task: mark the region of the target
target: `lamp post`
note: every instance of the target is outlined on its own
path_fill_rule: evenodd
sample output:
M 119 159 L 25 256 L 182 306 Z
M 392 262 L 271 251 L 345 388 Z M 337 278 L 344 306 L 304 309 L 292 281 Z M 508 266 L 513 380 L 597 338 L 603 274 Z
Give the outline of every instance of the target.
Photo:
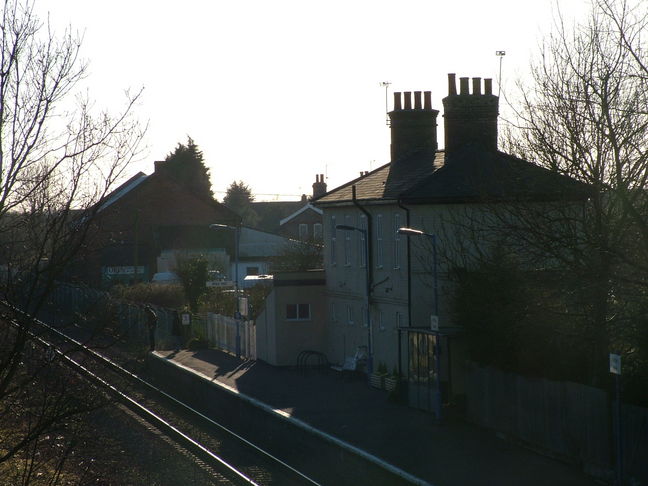
M 423 237 L 427 237 L 432 240 L 433 260 L 433 280 L 434 302 L 434 310 L 436 319 L 438 319 L 439 313 L 438 293 L 437 246 L 437 239 L 435 234 L 431 234 L 417 229 L 405 227 L 400 227 L 396 233 L 408 236 Z M 436 343 L 434 349 L 434 359 L 436 371 L 435 376 L 435 413 L 437 420 L 441 421 L 442 411 L 442 400 L 440 386 L 440 337 L 437 328 L 435 331 Z M 410 258 L 409 253 L 407 258 Z
M 366 320 L 368 328 L 368 333 L 367 340 L 368 344 L 367 349 L 368 354 L 367 361 L 367 371 L 369 376 L 373 371 L 373 354 L 372 345 L 373 335 L 371 319 L 370 302 L 371 283 L 370 278 L 369 243 L 368 233 L 366 229 L 348 225 L 340 225 L 342 224 L 334 226 L 336 230 L 351 231 L 358 231 L 363 235 L 365 244 L 365 261 L 366 265 L 365 286 L 366 312 Z
M 234 314 L 236 325 L 236 340 L 235 345 L 237 358 L 240 358 L 241 352 L 240 321 L 239 320 L 240 313 L 239 306 L 239 253 L 240 231 L 240 226 L 233 226 L 225 224 L 215 224 L 209 224 L 209 228 L 214 229 L 225 229 L 234 231 L 235 239 L 235 282 L 236 304 L 235 314 Z

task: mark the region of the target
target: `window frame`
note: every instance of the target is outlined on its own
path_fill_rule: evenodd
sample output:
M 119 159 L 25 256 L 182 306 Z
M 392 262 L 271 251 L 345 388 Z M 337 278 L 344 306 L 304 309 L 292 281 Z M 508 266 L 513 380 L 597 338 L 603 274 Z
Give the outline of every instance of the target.
M 393 220 L 394 228 L 393 255 L 394 259 L 393 268 L 396 269 L 401 269 L 401 235 L 397 232 L 400 227 L 400 214 L 395 212 Z
M 353 325 L 355 324 L 354 319 L 354 312 L 352 304 L 347 304 L 347 324 L 349 325 Z
M 337 240 L 336 235 L 337 231 L 336 224 L 336 216 L 331 214 L 330 221 L 330 262 L 331 266 L 336 266 L 337 264 L 336 246 Z
M 367 253 L 366 238 L 368 238 L 367 219 L 365 214 L 360 215 L 359 228 L 365 231 L 360 231 L 359 244 L 360 246 L 358 254 L 359 254 L 359 268 L 366 268 L 367 264 Z
M 286 304 L 285 311 L 285 320 L 293 322 L 296 321 L 310 321 L 312 316 L 311 311 L 311 307 L 310 303 L 290 303 Z M 294 317 L 290 317 L 290 313 L 289 311 L 291 307 L 294 307 Z M 306 316 L 302 315 L 302 310 L 306 310 Z
M 383 228 L 383 215 L 378 213 L 376 220 L 376 268 L 383 268 L 384 264 L 384 251 Z
M 298 226 L 298 238 L 303 241 L 307 241 L 309 237 L 308 224 L 306 223 L 299 223 Z

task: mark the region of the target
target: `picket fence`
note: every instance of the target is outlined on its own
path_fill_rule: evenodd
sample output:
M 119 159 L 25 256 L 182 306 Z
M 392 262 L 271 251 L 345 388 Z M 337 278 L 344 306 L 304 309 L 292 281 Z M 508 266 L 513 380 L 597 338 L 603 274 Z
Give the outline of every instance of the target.
M 115 299 L 106 292 L 65 283 L 61 283 L 55 287 L 49 296 L 47 304 L 38 317 L 48 322 L 62 324 L 74 321 L 81 325 L 83 320 L 96 326 L 104 325 L 109 321 L 119 329 L 119 334 L 130 344 L 144 346 L 148 345 L 148 333 L 146 327 L 146 317 L 144 313 L 144 305 Z M 192 338 L 201 338 L 206 340 L 210 348 L 217 349 L 237 355 L 237 333 L 239 337 L 240 348 L 238 354 L 244 359 L 256 359 L 256 340 L 254 321 L 238 320 L 230 317 L 212 313 L 192 315 L 189 329 L 184 332 L 183 338 L 187 342 Z M 152 305 L 158 317 L 156 332 L 156 348 L 161 349 L 173 349 L 176 340 L 172 335 L 173 309 Z

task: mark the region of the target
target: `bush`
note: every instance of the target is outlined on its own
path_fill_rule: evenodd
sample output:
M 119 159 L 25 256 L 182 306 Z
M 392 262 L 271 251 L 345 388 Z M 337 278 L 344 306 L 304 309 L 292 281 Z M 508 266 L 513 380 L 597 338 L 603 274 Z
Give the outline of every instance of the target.
M 129 286 L 118 285 L 113 287 L 110 292 L 113 297 L 142 304 L 150 304 L 168 308 L 180 308 L 184 306 L 185 298 L 182 285 L 166 285 L 147 283 L 140 283 L 135 285 Z

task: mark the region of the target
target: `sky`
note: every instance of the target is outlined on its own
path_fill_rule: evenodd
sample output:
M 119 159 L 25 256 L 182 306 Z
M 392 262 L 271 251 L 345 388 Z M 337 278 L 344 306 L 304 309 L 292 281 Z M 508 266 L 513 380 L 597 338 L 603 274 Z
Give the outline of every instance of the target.
M 447 95 L 447 74 L 494 79 L 494 92 L 498 92 L 500 60 L 494 52 L 502 49 L 502 90 L 512 89 L 516 79 L 524 77 L 543 36 L 551 30 L 556 2 L 566 14 L 579 15 L 587 4 L 586 0 L 461 0 L 186 0 L 182 2 L 161 0 L 113 0 L 109 3 L 89 0 L 36 0 L 38 14 L 60 32 L 68 25 L 83 35 L 82 55 L 89 63 L 89 74 L 84 87 L 98 106 L 119 111 L 126 90 L 144 90 L 135 115 L 148 126 L 145 153 L 125 174 L 152 173 L 154 161 L 163 159 L 190 135 L 202 151 L 211 175 L 212 188 L 220 201 L 232 181 L 242 181 L 250 187 L 257 200 L 297 200 L 301 194 L 311 195 L 315 174 L 324 174 L 329 190 L 357 177 L 361 171 L 372 170 L 389 161 L 389 129 L 386 124 L 386 88 L 380 84 L 388 81 L 388 111 L 395 91 L 432 91 L 433 108 L 442 111 L 442 98 Z

